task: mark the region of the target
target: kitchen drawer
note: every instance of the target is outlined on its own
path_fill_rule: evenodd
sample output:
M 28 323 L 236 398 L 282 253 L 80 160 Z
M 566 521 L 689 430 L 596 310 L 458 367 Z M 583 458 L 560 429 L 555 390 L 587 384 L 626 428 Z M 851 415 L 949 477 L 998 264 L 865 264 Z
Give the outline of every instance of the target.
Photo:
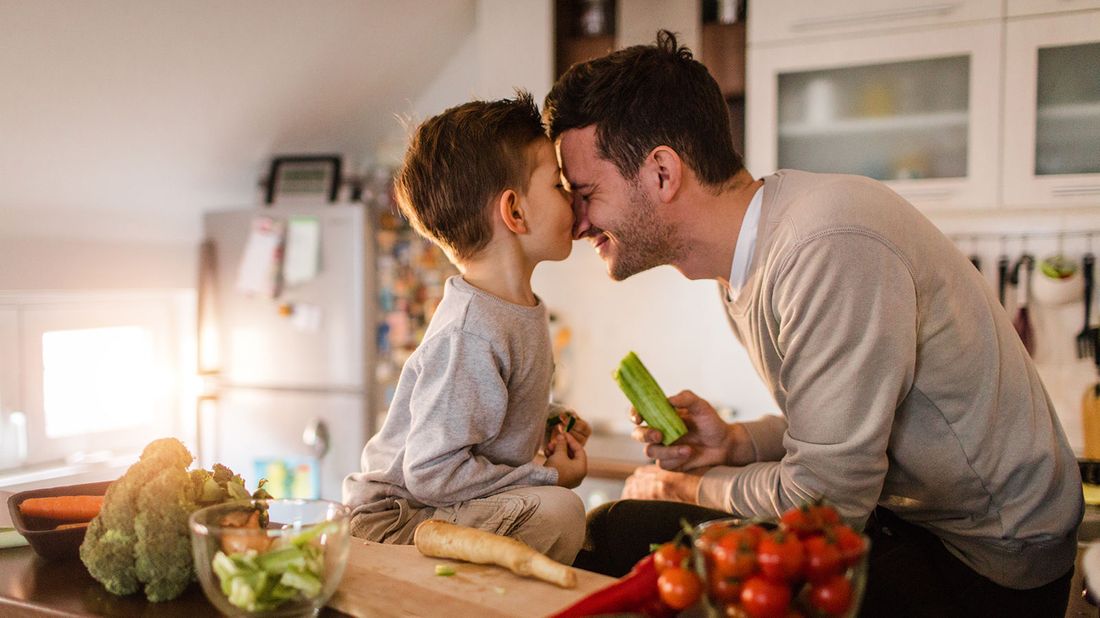
M 806 0 L 771 0 L 751 4 L 749 8 L 748 39 L 750 44 L 785 41 L 866 32 L 871 32 L 984 20 L 997 19 L 1003 16 L 1002 2 L 994 0 L 926 0 L 916 3 L 899 0 L 850 0 L 844 3 L 826 2 L 810 2 Z

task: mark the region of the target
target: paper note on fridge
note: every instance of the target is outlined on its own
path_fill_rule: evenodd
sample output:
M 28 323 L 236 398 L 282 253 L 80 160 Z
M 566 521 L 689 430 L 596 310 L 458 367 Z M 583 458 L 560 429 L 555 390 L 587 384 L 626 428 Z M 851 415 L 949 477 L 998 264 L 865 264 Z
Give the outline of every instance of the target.
M 273 298 L 279 294 L 285 224 L 268 217 L 258 217 L 253 219 L 249 235 L 238 270 L 236 287 L 240 292 Z
M 283 268 L 283 280 L 285 285 L 291 286 L 307 282 L 316 277 L 319 269 L 320 241 L 320 220 L 314 216 L 292 216 L 289 221 L 286 234 L 286 244 Z

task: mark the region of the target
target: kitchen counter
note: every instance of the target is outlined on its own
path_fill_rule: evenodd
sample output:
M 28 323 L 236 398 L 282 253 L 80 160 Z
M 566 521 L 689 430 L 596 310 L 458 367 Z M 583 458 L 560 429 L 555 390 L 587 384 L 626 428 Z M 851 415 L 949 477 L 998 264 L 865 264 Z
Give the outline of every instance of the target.
M 578 570 L 578 586 L 570 591 L 546 583 L 516 576 L 498 567 L 470 564 L 421 556 L 413 546 L 382 545 L 353 539 L 348 566 L 339 588 L 320 616 L 391 616 L 476 615 L 482 618 L 501 616 L 541 616 L 566 606 L 595 590 L 613 582 L 613 578 Z M 39 557 L 28 546 L 0 550 L 0 616 L 87 616 L 91 615 L 181 617 L 218 615 L 196 582 L 182 596 L 170 602 L 152 604 L 139 595 L 118 597 L 107 592 L 92 579 L 78 559 L 47 561 Z M 435 564 L 453 564 L 456 574 L 449 578 L 434 575 Z

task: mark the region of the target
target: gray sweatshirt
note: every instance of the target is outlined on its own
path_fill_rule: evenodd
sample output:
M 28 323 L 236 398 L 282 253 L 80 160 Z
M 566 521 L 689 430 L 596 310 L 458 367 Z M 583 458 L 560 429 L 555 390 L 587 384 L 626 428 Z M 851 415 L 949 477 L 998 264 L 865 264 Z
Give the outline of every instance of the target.
M 861 177 L 782 171 L 766 178 L 758 238 L 745 287 L 727 307 L 733 328 L 784 415 L 747 424 L 760 463 L 711 469 L 700 482 L 700 503 L 742 515 L 772 517 L 805 500 L 825 495 L 850 520 L 862 522 L 878 504 L 938 535 L 953 554 L 993 581 L 1012 588 L 1032 588 L 1061 576 L 1075 562 L 1076 532 L 1084 508 L 1077 463 L 1034 366 L 992 290 L 958 249 L 913 207 L 882 184 Z
M 532 462 L 542 443 L 547 419 L 552 410 L 549 398 L 553 364 L 545 305 L 529 307 L 509 303 L 467 283 L 460 275 L 447 280 L 443 296 L 420 345 L 405 363 L 383 428 L 366 444 L 361 458 L 362 472 L 350 474 L 343 484 L 344 501 L 359 513 L 390 509 L 394 498 L 404 498 L 415 506 L 441 507 L 494 494 L 516 486 L 555 485 L 558 471 Z

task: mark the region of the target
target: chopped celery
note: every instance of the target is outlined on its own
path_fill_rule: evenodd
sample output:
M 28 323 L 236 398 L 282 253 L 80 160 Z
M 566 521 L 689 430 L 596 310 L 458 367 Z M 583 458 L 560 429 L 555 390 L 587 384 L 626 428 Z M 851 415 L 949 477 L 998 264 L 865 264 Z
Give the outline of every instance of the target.
M 288 539 L 288 543 L 258 555 L 254 550 L 227 555 L 219 550 L 212 561 L 212 568 L 219 578 L 222 591 L 233 605 L 248 611 L 266 611 L 274 609 L 288 601 L 316 597 L 324 587 L 324 547 L 311 542 L 320 536 L 335 531 L 336 522 L 325 522 L 306 529 L 299 534 Z
M 635 352 L 631 351 L 622 360 L 614 376 L 622 390 L 646 424 L 661 431 L 663 445 L 669 445 L 688 432 L 686 426 L 655 380 L 642 363 Z

